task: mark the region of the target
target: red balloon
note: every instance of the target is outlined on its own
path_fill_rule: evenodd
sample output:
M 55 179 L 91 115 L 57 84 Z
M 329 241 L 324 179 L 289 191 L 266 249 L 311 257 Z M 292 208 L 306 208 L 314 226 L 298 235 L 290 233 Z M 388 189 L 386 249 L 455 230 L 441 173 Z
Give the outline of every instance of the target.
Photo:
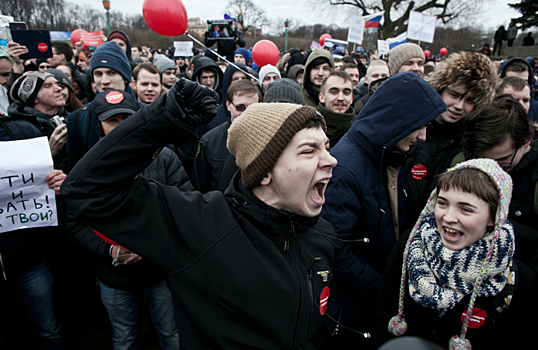
M 424 50 L 424 52 L 425 58 L 429 58 L 431 56 L 431 52 L 428 50 Z
M 113 241 L 100 233 L 94 229 L 92 229 L 97 235 L 100 238 L 107 243 L 112 245 L 119 246 L 120 246 L 119 244 Z
M 184 34 L 187 28 L 187 23 L 188 19 L 185 7 L 181 0 L 145 0 L 143 4 L 143 16 L 145 21 L 152 30 L 157 33 L 166 36 L 176 36 Z
M 332 39 L 332 36 L 331 35 L 326 33 L 326 34 L 321 35 L 320 39 L 319 40 L 320 45 L 324 47 L 325 39 Z
M 86 33 L 86 31 L 81 29 L 75 29 L 71 34 L 71 41 L 74 46 L 75 44 L 81 40 L 81 37 L 82 33 Z M 86 48 L 87 47 L 83 48 L 86 49 Z
M 440 51 L 440 55 L 442 56 L 446 56 L 448 51 L 446 48 L 441 48 Z
M 268 40 L 260 40 L 253 46 L 252 53 L 252 57 L 254 61 L 260 68 L 268 64 L 275 66 L 278 62 L 279 58 L 279 52 L 278 48 L 272 41 Z

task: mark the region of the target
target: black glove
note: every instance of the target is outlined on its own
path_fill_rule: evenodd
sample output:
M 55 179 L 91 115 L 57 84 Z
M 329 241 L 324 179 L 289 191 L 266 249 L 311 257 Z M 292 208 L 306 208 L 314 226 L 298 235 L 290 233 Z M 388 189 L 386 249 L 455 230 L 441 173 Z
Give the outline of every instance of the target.
M 179 106 L 184 112 L 185 116 L 178 116 L 181 122 L 190 126 L 195 127 L 207 124 L 217 115 L 217 104 L 220 99 L 218 94 L 214 91 L 197 83 L 182 78 L 176 82 L 169 92 L 175 99 Z

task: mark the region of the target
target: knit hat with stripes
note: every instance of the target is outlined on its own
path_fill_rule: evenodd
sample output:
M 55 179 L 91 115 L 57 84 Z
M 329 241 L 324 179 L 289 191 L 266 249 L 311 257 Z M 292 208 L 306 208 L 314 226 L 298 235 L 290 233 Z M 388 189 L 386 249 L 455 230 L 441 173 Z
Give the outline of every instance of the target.
M 241 171 L 242 180 L 245 187 L 250 190 L 259 185 L 261 181 L 273 167 L 283 151 L 297 132 L 301 130 L 306 122 L 313 120 L 317 120 L 321 122 L 325 131 L 326 125 L 323 116 L 312 107 L 286 103 L 257 103 L 251 105 L 238 117 L 234 121 L 228 130 L 227 148 L 236 158 L 236 162 Z

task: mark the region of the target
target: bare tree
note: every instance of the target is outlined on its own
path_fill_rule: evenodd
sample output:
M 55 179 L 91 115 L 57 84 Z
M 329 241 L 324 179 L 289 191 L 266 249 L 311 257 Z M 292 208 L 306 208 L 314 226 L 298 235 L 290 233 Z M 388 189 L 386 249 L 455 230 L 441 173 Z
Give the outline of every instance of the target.
M 243 35 L 255 29 L 261 28 L 261 26 L 270 24 L 264 10 L 256 5 L 250 0 L 231 0 L 226 7 L 228 14 L 235 18 L 239 20 L 239 9 L 241 9 L 243 30 Z
M 35 1 L 31 0 L 2 0 L 0 3 L 0 12 L 4 15 L 8 15 L 13 17 L 15 21 L 19 21 L 26 22 L 29 26 L 32 21 L 32 17 L 36 9 Z
M 385 38 L 392 37 L 397 35 L 407 30 L 407 23 L 411 11 L 422 12 L 429 15 L 434 15 L 445 24 L 449 23 L 459 18 L 471 18 L 480 14 L 479 7 L 485 0 L 381 0 L 311 0 L 316 4 L 324 4 L 329 6 L 342 6 L 353 7 L 359 10 L 363 16 L 375 13 L 381 11 L 385 11 L 383 18 L 385 23 L 379 28 Z

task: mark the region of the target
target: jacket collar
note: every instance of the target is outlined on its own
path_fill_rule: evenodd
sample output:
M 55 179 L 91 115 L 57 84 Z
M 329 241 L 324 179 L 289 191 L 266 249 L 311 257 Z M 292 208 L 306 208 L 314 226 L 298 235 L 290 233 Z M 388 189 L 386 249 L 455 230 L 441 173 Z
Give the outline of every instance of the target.
M 236 211 L 241 217 L 237 217 L 241 226 L 246 225 L 253 225 L 255 229 L 260 231 L 271 239 L 276 241 L 293 240 L 297 239 L 309 230 L 309 228 L 315 225 L 319 219 L 319 215 L 315 217 L 305 217 L 271 207 L 263 202 L 258 198 L 249 190 L 244 187 L 241 178 L 241 174 L 239 170 L 234 176 L 230 184 L 225 192 L 225 197 L 232 210 Z M 247 223 L 244 223 L 242 219 L 246 219 Z

